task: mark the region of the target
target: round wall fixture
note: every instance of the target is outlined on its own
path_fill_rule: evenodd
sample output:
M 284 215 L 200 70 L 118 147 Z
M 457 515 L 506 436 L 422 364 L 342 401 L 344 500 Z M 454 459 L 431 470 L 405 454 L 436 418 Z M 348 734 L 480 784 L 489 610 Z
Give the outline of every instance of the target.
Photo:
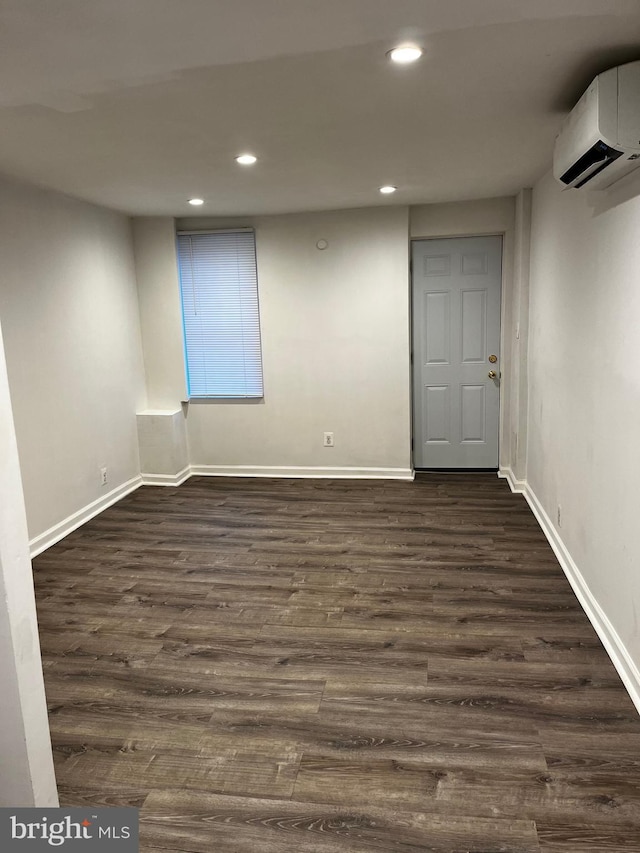
M 328 248 L 329 244 L 327 240 L 323 238 L 317 241 L 316 246 L 318 250 L 324 250 Z

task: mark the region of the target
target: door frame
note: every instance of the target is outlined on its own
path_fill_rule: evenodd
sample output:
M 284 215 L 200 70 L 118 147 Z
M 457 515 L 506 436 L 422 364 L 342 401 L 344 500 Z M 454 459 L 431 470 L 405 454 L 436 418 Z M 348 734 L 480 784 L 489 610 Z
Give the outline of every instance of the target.
M 501 264 L 500 325 L 500 339 L 499 364 L 504 367 L 505 339 L 507 254 L 506 249 L 510 235 L 505 230 L 493 229 L 485 232 L 443 233 L 420 236 L 411 236 L 408 244 L 409 258 L 409 342 L 410 350 L 409 354 L 410 374 L 410 435 L 411 469 L 414 476 L 416 471 L 415 460 L 414 411 L 415 406 L 414 391 L 414 375 L 415 365 L 414 361 L 413 316 L 413 243 L 431 240 L 485 237 L 502 237 Z M 501 458 L 505 421 L 505 400 L 506 394 L 501 392 L 503 387 L 508 387 L 506 369 L 501 369 L 500 373 L 501 391 L 499 398 L 498 433 L 498 461 L 497 474 L 502 470 Z M 465 470 L 487 470 L 485 469 L 455 469 L 461 472 Z

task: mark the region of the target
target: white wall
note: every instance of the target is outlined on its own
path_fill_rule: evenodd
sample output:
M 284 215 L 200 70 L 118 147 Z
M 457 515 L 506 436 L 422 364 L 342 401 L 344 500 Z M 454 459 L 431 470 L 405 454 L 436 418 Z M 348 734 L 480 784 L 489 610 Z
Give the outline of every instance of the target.
M 503 455 L 503 465 L 509 470 L 514 484 L 521 486 L 526 477 L 526 463 L 528 416 L 528 358 L 530 250 L 532 190 L 528 188 L 520 191 L 516 199 L 514 254 L 514 263 L 510 317 L 510 328 L 505 330 L 505 338 L 510 339 L 510 363 L 507 367 L 509 382 L 509 406 L 504 428 L 509 430 L 509 455 Z
M 133 220 L 133 228 L 135 259 L 147 393 L 147 404 L 151 409 L 172 410 L 187 396 L 184 365 L 181 310 L 176 251 L 175 221 L 168 217 L 140 217 Z
M 187 424 L 191 464 L 197 470 L 263 472 L 286 470 L 350 469 L 354 473 L 383 470 L 407 473 L 411 466 L 410 436 L 411 426 L 409 339 L 408 237 L 417 238 L 485 234 L 504 234 L 502 363 L 510 366 L 514 348 L 513 293 L 516 199 L 508 197 L 460 203 L 378 208 L 321 213 L 220 220 L 195 217 L 175 222 L 168 218 L 134 220 L 141 313 L 150 406 L 174 410 L 184 398 L 184 374 L 176 272 L 174 228 L 197 229 L 252 226 L 256 229 L 265 384 L 264 402 L 192 402 L 188 407 Z M 511 371 L 503 372 L 500 457 L 503 465 L 511 460 L 512 421 L 517 425 L 518 399 L 511 391 Z M 321 446 L 323 431 L 334 431 L 336 446 L 329 450 Z M 329 249 L 319 252 L 315 244 L 320 237 L 329 240 Z
M 37 541 L 47 541 L 47 530 L 57 530 L 63 521 L 139 475 L 135 411 L 145 404 L 144 379 L 130 221 L 126 217 L 52 193 L 3 179 L 0 184 L 0 307 L 30 536 Z M 109 485 L 100 486 L 99 468 L 108 467 Z
M 43 681 L 25 512 L 2 340 L 0 332 L 0 683 L 1 687 L 0 712 L 0 806 L 58 806 Z
M 503 234 L 503 278 L 500 368 L 502 375 L 501 383 L 499 459 L 501 467 L 508 466 L 514 452 L 513 444 L 513 427 L 518 417 L 518 403 L 514 388 L 512 363 L 516 354 L 515 327 L 514 281 L 516 222 L 516 199 L 510 197 L 450 203 L 413 206 L 410 210 L 410 233 L 412 239 Z
M 640 180 L 600 196 L 578 191 L 562 191 L 549 174 L 534 187 L 531 241 L 528 455 L 527 462 L 527 485 L 565 551 L 578 579 L 584 582 L 586 596 L 601 630 L 608 632 L 630 679 L 640 688 L 638 668 L 640 664 L 640 528 L 638 517 L 640 393 L 640 285 Z M 557 522 L 557 505 L 561 505 L 561 527 Z
M 328 468 L 335 472 L 408 475 L 410 468 L 410 403 L 408 243 L 408 209 L 399 207 L 243 219 L 232 222 L 200 219 L 180 221 L 179 228 L 197 228 L 253 225 L 256 233 L 265 396 L 262 402 L 191 402 L 187 422 L 192 467 L 222 471 L 242 465 L 247 472 L 268 473 L 292 468 L 302 473 Z M 150 228 L 136 227 L 137 256 L 150 258 L 142 243 L 154 242 L 158 256 L 166 254 L 156 241 L 161 224 L 150 237 Z M 166 299 L 166 275 L 156 275 L 157 300 Z M 154 310 L 147 292 L 142 308 L 143 325 Z M 322 447 L 323 431 L 334 431 L 335 447 Z M 322 252 L 315 247 L 320 238 L 328 240 L 329 247 Z M 180 401 L 159 396 L 165 406 Z M 154 355 L 155 371 L 164 372 Z M 173 351 L 175 341 L 165 352 Z

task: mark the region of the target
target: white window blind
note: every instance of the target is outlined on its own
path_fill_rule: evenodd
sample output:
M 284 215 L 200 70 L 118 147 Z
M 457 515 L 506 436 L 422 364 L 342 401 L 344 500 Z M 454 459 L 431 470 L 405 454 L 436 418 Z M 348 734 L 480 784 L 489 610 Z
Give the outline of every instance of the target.
M 263 385 L 255 243 L 254 231 L 238 231 L 178 234 L 178 255 L 182 301 L 188 388 L 190 397 L 239 398 L 263 397 Z

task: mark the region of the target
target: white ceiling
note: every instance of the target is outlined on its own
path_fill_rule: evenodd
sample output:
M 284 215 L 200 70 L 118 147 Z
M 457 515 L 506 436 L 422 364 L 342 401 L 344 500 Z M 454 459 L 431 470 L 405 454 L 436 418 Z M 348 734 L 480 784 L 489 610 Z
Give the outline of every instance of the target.
M 596 73 L 620 62 L 640 58 L 640 0 L 187 0 L 0 0 L 0 171 L 132 214 L 194 215 L 185 200 L 195 195 L 206 199 L 203 215 L 263 213 L 456 200 L 513 194 L 532 183 L 549 167 L 554 137 L 563 117 Z M 392 66 L 384 52 L 407 38 L 425 46 L 424 59 L 411 67 Z M 238 167 L 233 156 L 248 149 L 261 158 L 255 167 Z M 387 182 L 399 186 L 397 194 L 383 198 L 376 189 Z

